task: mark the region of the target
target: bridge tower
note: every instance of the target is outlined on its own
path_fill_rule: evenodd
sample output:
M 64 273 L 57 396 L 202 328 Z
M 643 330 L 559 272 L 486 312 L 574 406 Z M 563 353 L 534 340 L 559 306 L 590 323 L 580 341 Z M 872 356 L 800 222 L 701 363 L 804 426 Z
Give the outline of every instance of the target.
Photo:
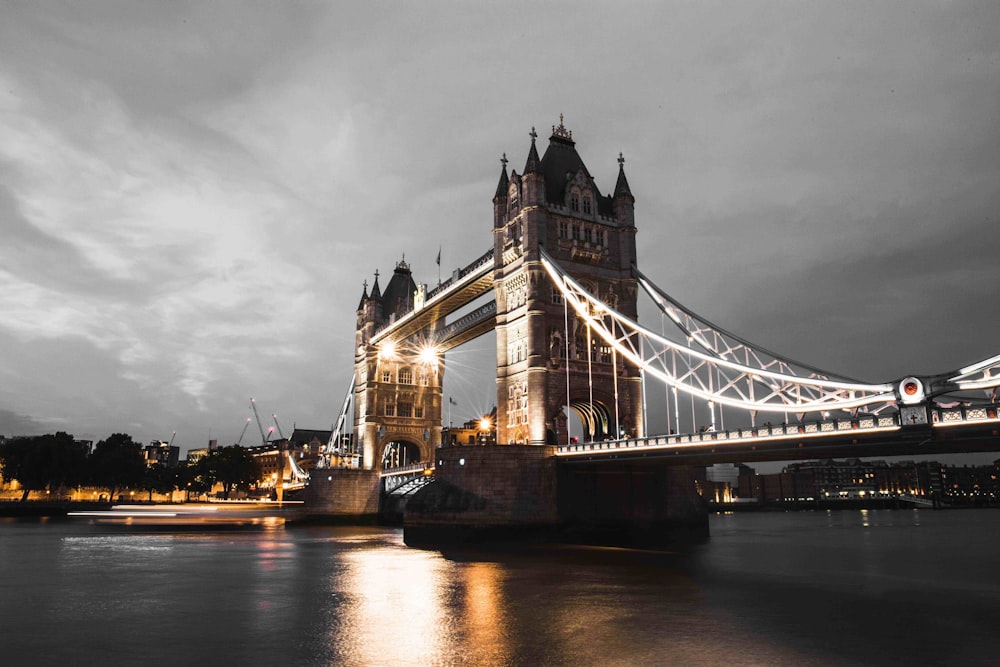
M 630 269 L 636 258 L 634 204 L 620 154 L 617 183 L 612 194 L 602 195 L 577 151 L 571 134 L 561 122 L 553 128 L 545 154 L 539 159 L 534 128 L 523 173 L 507 172 L 506 155 L 494 200 L 494 289 L 497 308 L 497 442 L 515 444 L 565 444 L 571 435 L 587 439 L 643 435 L 640 372 L 597 338 L 565 304 L 540 262 L 538 247 L 542 247 L 573 277 L 610 307 L 634 319 L 637 315 L 637 283 Z M 568 434 L 566 405 L 578 414 L 586 432 Z
M 441 403 L 444 366 L 437 354 L 409 340 L 396 346 L 389 343 L 374 345 L 370 342 L 378 329 L 390 323 L 413 308 L 415 299 L 420 299 L 426 290 L 413 281 L 410 268 L 404 258 L 397 265 L 384 293 L 380 290 L 377 271 L 370 295 L 365 285 L 357 313 L 354 400 L 354 431 L 362 458 L 362 468 L 379 470 L 433 459 L 433 450 L 441 441 Z

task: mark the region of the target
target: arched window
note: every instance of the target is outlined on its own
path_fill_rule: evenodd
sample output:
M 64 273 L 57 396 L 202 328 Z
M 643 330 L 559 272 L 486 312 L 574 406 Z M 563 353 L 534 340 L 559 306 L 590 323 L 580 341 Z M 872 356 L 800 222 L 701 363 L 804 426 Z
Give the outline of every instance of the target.
M 571 210 L 575 211 L 579 211 L 580 207 L 580 202 L 579 195 L 574 192 L 571 196 Z
M 398 371 L 398 382 L 401 384 L 412 384 L 412 372 L 410 368 L 406 367 L 402 368 Z
M 584 195 L 583 204 L 583 212 L 588 215 L 592 213 L 592 202 L 590 197 L 588 193 L 588 195 Z

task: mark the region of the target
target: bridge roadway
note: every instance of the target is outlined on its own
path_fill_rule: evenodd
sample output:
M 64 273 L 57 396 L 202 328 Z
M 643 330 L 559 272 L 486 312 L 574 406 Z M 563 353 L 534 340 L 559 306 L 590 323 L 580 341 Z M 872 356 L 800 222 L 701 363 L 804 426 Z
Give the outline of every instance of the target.
M 586 464 L 616 461 L 667 461 L 679 465 L 796 460 L 824 458 L 887 456 L 1000 451 L 1000 421 L 997 405 L 930 409 L 930 424 L 901 427 L 898 413 L 886 415 L 861 415 L 852 418 L 830 419 L 792 424 L 769 425 L 695 434 L 659 436 L 644 438 L 574 444 L 558 447 L 556 456 L 565 462 Z
M 931 425 L 901 427 L 898 414 L 879 416 L 873 415 L 736 429 L 705 433 L 672 435 L 563 445 L 557 448 L 556 457 L 566 464 L 590 464 L 646 461 L 682 465 L 797 460 L 824 458 L 918 455 L 1000 451 L 1000 413 L 997 406 L 931 408 Z M 420 462 L 403 467 L 383 470 L 380 477 L 408 477 L 431 474 L 435 462 Z

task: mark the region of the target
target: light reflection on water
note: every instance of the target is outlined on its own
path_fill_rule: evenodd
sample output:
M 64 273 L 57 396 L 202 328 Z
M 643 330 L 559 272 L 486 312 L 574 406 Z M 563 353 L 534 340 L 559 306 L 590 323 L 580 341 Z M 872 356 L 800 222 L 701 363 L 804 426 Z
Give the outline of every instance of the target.
M 725 515 L 713 517 L 711 543 L 682 554 L 571 547 L 528 548 L 512 551 L 437 551 L 406 548 L 400 530 L 375 528 L 280 528 L 243 532 L 152 533 L 64 523 L 0 523 L 0 620 L 10 664 L 44 664 L 545 665 L 741 664 L 746 665 L 933 664 L 992 664 L 992 620 L 1000 611 L 1000 584 L 993 564 L 1000 534 L 1000 512 L 905 512 L 873 511 Z

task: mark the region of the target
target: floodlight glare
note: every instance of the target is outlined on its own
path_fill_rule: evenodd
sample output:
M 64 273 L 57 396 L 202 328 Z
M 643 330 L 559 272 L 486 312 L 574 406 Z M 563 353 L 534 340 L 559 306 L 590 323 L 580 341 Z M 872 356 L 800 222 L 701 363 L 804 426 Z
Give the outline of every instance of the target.
M 419 357 L 420 362 L 430 365 L 435 365 L 438 360 L 438 356 L 437 349 L 432 346 L 427 346 L 420 349 L 418 357 Z

